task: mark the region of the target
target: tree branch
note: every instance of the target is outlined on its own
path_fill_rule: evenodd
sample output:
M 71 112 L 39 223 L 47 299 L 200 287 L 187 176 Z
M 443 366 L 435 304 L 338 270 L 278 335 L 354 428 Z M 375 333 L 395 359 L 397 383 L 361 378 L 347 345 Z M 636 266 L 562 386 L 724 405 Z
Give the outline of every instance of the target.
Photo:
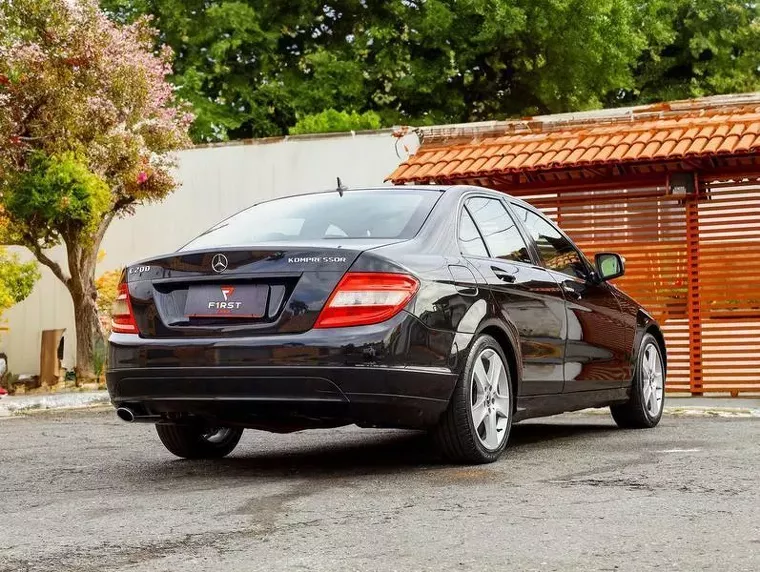
M 37 260 L 49 268 L 53 273 L 62 283 L 68 287 L 71 278 L 65 275 L 61 266 L 45 254 L 40 246 L 35 241 L 30 240 L 27 246 L 31 249 Z
M 105 214 L 99 225 L 97 230 L 93 238 L 94 248 L 97 255 L 98 251 L 101 243 L 108 228 L 115 217 L 116 211 L 112 209 L 112 210 Z

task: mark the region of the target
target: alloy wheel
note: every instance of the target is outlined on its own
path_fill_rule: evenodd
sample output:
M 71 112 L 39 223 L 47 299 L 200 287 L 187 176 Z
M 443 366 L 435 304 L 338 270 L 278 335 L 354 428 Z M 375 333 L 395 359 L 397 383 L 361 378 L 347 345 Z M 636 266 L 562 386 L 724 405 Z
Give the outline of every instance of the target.
M 473 425 L 481 443 L 486 449 L 493 451 L 497 450 L 506 437 L 511 407 L 506 367 L 500 355 L 494 350 L 490 348 L 486 348 L 477 356 L 471 379 L 470 391 L 471 395 L 470 408 Z
M 662 362 L 659 350 L 655 344 L 650 343 L 645 348 L 643 353 L 641 366 L 643 390 L 643 400 L 644 406 L 651 417 L 657 417 L 660 413 L 663 403 L 664 381 Z

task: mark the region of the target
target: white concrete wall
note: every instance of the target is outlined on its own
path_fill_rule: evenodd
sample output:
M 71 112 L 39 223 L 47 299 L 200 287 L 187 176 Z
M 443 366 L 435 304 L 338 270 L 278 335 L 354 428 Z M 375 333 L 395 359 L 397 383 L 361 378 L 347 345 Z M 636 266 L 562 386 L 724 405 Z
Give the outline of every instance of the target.
M 139 207 L 134 216 L 114 221 L 105 237 L 102 247 L 106 254 L 98 269 L 98 273 L 120 268 L 135 260 L 172 251 L 221 219 L 255 202 L 275 197 L 334 188 L 338 175 L 348 187 L 380 185 L 400 162 L 390 130 L 364 134 L 315 137 L 299 137 L 275 141 L 267 140 L 193 149 L 180 153 L 178 172 L 182 186 L 162 203 Z M 39 373 L 39 349 L 42 329 L 66 328 L 64 366 L 73 367 L 75 348 L 73 313 L 68 293 L 47 268 L 42 267 L 43 276 L 28 299 L 4 314 L 9 329 L 0 340 L 0 349 L 8 354 L 10 370 L 17 373 Z M 51 253 L 62 262 L 60 248 Z M 23 248 L 22 257 L 32 256 Z

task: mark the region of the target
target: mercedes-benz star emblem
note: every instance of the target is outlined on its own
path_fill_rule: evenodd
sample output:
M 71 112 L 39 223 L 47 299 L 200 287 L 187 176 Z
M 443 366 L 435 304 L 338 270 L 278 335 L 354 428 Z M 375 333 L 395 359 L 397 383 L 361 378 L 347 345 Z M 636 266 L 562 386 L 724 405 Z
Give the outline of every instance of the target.
M 218 273 L 224 272 L 228 266 L 228 260 L 226 256 L 222 254 L 217 254 L 213 257 L 211 265 L 213 270 Z

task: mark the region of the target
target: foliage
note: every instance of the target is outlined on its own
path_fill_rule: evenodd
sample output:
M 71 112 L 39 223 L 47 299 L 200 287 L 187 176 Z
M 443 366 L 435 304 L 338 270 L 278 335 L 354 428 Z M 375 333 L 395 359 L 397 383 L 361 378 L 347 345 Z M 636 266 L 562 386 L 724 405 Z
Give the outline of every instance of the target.
M 40 243 L 47 246 L 57 244 L 62 229 L 67 235 L 90 234 L 96 231 L 102 218 L 110 207 L 110 191 L 103 178 L 90 171 L 82 159 L 71 153 L 48 157 L 41 151 L 31 151 L 27 160 L 28 170 L 17 172 L 4 194 L 5 212 L 14 220 L 16 233 L 21 228 L 21 236 L 38 234 Z
M 101 316 L 106 317 L 110 317 L 113 304 L 117 295 L 117 290 L 121 275 L 121 271 L 117 270 L 113 270 L 104 273 L 95 280 L 98 295 L 97 300 L 98 309 Z
M 30 262 L 24 263 L 20 261 L 17 255 L 9 255 L 0 247 L 0 315 L 6 310 L 25 299 L 32 291 L 36 282 L 39 278 L 39 271 L 36 262 Z
M 565 111 L 599 106 L 610 91 L 635 88 L 632 67 L 658 28 L 637 0 L 358 0 L 271 2 L 258 0 L 106 0 L 102 3 L 118 21 L 130 21 L 142 14 L 152 14 L 161 32 L 160 38 L 177 52 L 174 81 L 181 95 L 193 103 L 198 117 L 191 132 L 196 141 L 286 134 L 298 119 L 332 109 L 352 113 L 377 112 L 385 126 L 395 123 L 427 124 L 504 118 L 515 115 Z
M 93 372 L 100 383 L 105 372 L 107 365 L 107 347 L 104 339 L 100 338 L 95 341 L 93 351 Z
M 0 136 L 0 205 L 3 209 L 2 238 L 5 243 L 26 245 L 67 287 L 73 299 L 77 330 L 77 368 L 90 369 L 94 339 L 100 334 L 95 303 L 94 273 L 99 246 L 112 218 L 130 213 L 137 204 L 159 200 L 175 189 L 172 152 L 189 144 L 187 130 L 192 120 L 167 79 L 171 72 L 172 49 L 156 47 L 157 32 L 149 26 L 149 18 L 139 18 L 125 26 L 110 21 L 93 0 L 15 0 L 0 3 Z M 62 266 L 43 251 L 59 243 L 65 245 L 67 264 Z
M 9 394 L 13 394 L 16 390 L 16 386 L 19 382 L 19 375 L 13 373 L 9 371 L 2 376 L 0 376 L 0 387 L 3 387 Z
M 291 135 L 319 133 L 343 132 L 378 129 L 382 126 L 380 117 L 376 112 L 370 111 L 361 114 L 354 112 L 337 111 L 332 108 L 319 113 L 305 116 L 297 121 L 296 125 L 289 130 Z
M 485 120 L 759 89 L 757 58 L 760 27 L 758 4 L 734 0 L 355 0 L 272 2 L 260 0 L 104 0 L 103 4 L 118 21 L 131 21 L 143 14 L 152 14 L 161 32 L 160 39 L 178 53 L 173 80 L 183 97 L 192 102 L 198 117 L 191 131 L 195 141 L 285 135 L 299 120 L 329 110 L 378 113 L 384 127 L 395 123 L 426 124 Z
M 760 5 L 739 0 L 677 0 L 666 2 L 649 0 L 648 4 L 652 12 L 649 22 L 660 22 L 659 41 L 653 42 L 642 52 L 635 70 L 636 85 L 633 91 L 621 94 L 617 103 L 642 103 L 680 99 L 719 94 L 756 91 L 760 89 L 760 69 L 757 64 L 760 51 Z

